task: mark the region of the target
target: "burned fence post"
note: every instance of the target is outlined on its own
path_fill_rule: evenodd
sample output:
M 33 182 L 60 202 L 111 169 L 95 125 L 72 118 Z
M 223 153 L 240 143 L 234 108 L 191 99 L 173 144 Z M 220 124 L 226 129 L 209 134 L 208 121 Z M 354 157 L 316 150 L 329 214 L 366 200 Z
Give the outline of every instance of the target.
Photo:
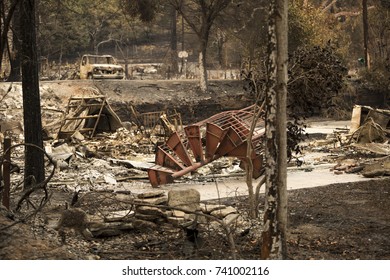
M 7 137 L 4 140 L 4 147 L 3 164 L 2 177 L 4 185 L 4 187 L 2 197 L 2 203 L 9 211 L 10 207 L 10 155 L 11 139 Z

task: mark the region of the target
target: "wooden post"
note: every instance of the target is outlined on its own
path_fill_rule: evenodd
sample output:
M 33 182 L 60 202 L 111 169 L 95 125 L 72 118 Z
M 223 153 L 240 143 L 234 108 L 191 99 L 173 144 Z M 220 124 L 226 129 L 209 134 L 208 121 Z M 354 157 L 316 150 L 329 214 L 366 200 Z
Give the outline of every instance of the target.
M 9 148 L 11 147 L 11 139 L 7 137 L 4 140 L 4 150 L 5 152 L 3 158 L 3 176 L 4 188 L 2 198 L 2 203 L 9 211 L 10 207 L 10 152 Z

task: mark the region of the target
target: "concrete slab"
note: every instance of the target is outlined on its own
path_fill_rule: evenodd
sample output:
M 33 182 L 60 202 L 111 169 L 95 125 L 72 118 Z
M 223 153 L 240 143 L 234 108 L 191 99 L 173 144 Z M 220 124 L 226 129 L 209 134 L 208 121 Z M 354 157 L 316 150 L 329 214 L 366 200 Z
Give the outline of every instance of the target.
M 314 153 L 306 153 L 303 157 L 305 164 L 301 167 L 292 167 L 288 168 L 287 186 L 288 190 L 307 188 L 311 188 L 321 186 L 338 183 L 345 183 L 369 180 L 369 179 L 357 174 L 345 174 L 335 175 L 330 169 L 337 163 L 317 164 L 319 157 L 326 157 L 329 153 L 316 152 Z M 206 182 L 177 183 L 161 186 L 160 190 L 183 189 L 195 189 L 199 191 L 201 195 L 201 200 L 208 200 L 221 198 L 247 195 L 248 191 L 244 176 L 239 177 L 234 177 L 216 178 L 214 182 Z M 307 132 L 310 134 L 332 134 L 337 129 L 349 129 L 350 121 L 339 121 L 315 120 L 309 122 Z M 252 185 L 256 186 L 259 180 L 254 180 Z M 261 194 L 266 191 L 264 185 L 261 189 Z M 133 192 L 137 192 L 137 190 L 132 189 Z M 147 185 L 141 188 L 147 188 Z
M 229 197 L 248 195 L 248 189 L 244 177 L 238 178 L 219 178 L 214 182 L 200 183 L 202 184 L 186 183 L 187 184 L 179 183 L 163 186 L 160 188 L 165 190 L 176 189 L 195 189 L 199 191 L 201 195 L 201 200 L 208 200 Z M 310 172 L 306 172 L 303 170 L 288 170 L 287 185 L 288 190 L 307 188 L 311 188 L 336 183 L 344 183 L 361 181 L 369 179 L 357 174 L 344 174 L 336 175 L 327 168 L 317 168 Z M 261 189 L 261 193 L 265 193 L 265 188 L 264 185 Z M 256 179 L 253 183 L 255 187 L 258 182 Z

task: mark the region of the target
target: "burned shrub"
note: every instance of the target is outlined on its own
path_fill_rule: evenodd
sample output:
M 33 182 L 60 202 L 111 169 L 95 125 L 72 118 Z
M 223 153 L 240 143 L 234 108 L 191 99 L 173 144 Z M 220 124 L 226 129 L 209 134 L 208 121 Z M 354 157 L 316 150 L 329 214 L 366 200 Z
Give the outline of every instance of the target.
M 347 73 L 347 69 L 329 45 L 323 48 L 317 46 L 310 48 L 300 48 L 290 56 L 289 61 L 288 104 L 288 111 L 297 115 L 297 117 L 308 117 L 319 114 L 331 107 L 336 106 L 333 101 L 339 94 L 344 85 L 344 78 Z
M 347 74 L 347 69 L 342 63 L 331 46 L 327 44 L 326 48 L 317 46 L 300 48 L 289 56 L 288 71 L 288 112 L 291 117 L 295 117 L 302 118 L 320 114 L 324 110 L 334 105 L 333 99 L 338 96 L 344 85 L 344 79 Z M 267 72 L 263 70 L 250 70 L 243 77 L 245 84 L 245 88 L 251 95 L 259 98 L 259 100 L 264 100 L 267 77 Z
M 299 143 L 306 137 L 305 130 L 305 119 L 310 116 L 324 114 L 328 116 L 332 112 L 337 111 L 339 94 L 344 85 L 344 78 L 347 74 L 347 69 L 336 54 L 333 48 L 329 44 L 325 47 L 301 47 L 289 56 L 288 69 L 288 74 L 289 78 L 288 85 L 287 108 L 289 121 L 287 125 L 288 135 L 288 154 L 291 159 L 292 153 L 300 153 L 300 148 Z M 267 77 L 267 73 L 262 69 L 252 74 L 253 70 L 244 75 L 245 87 L 251 97 L 255 97 L 258 102 L 265 99 L 265 93 Z

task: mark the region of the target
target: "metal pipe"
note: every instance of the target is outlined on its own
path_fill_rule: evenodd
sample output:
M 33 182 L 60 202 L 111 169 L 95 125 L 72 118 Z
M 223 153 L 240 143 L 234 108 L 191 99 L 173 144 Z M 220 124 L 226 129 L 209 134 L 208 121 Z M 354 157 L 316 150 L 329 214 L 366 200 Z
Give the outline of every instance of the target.
M 184 169 L 177 172 L 174 172 L 172 175 L 173 178 L 177 178 L 189 173 L 196 170 L 197 169 L 209 163 L 214 160 L 216 159 L 214 158 L 215 159 L 208 158 L 201 162 L 197 162 L 195 163 L 191 166 L 184 168 Z

